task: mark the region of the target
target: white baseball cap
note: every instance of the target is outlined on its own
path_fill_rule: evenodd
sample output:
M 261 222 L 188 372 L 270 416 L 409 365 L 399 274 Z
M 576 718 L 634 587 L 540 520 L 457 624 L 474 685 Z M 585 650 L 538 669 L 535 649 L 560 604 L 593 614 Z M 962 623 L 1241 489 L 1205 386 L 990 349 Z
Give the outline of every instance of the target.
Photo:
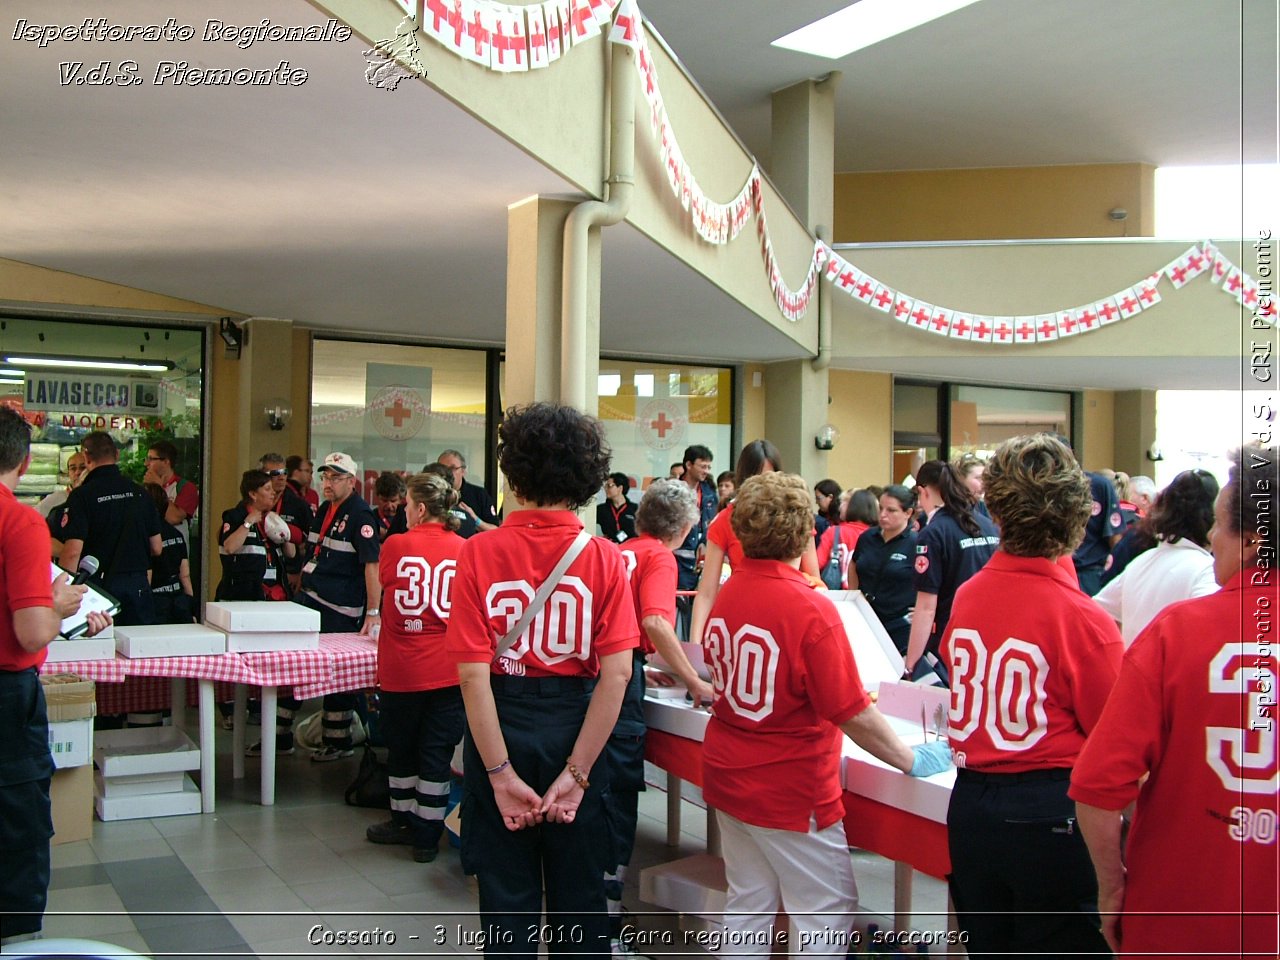
M 322 464 L 317 471 L 321 473 L 330 470 L 353 476 L 358 474 L 358 467 L 354 460 L 347 454 L 340 452 L 333 452 L 326 456 Z

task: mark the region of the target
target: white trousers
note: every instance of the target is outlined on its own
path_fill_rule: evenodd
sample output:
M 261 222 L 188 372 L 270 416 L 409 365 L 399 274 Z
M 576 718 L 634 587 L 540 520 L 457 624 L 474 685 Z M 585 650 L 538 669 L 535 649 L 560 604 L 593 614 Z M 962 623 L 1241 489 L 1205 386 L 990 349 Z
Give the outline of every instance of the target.
M 768 956 L 777 939 L 775 914 L 784 909 L 796 930 L 796 940 L 787 943 L 785 952 L 844 957 L 849 951 L 849 937 L 859 900 L 842 821 L 819 831 L 812 819 L 808 833 L 749 825 L 717 809 L 728 888 L 723 946 L 718 954 L 723 958 Z

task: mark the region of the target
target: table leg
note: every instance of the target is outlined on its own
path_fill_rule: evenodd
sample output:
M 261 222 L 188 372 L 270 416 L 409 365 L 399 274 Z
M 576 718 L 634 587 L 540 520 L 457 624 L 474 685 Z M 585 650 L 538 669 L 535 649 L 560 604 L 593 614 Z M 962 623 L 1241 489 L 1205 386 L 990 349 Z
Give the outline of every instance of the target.
M 246 746 L 245 741 L 245 733 L 247 709 L 247 687 L 243 684 L 236 684 L 233 713 L 233 742 L 232 746 L 233 760 L 233 779 L 243 779 L 245 775 L 244 759 Z
M 682 780 L 668 771 L 666 777 L 667 799 L 667 847 L 678 848 L 681 828 L 681 808 Z
M 200 679 L 198 688 L 199 698 L 199 736 L 201 756 L 200 781 L 202 800 L 202 812 L 208 814 L 215 811 L 215 723 L 216 707 L 214 701 L 214 682 L 209 679 Z
M 707 850 L 708 854 L 718 857 L 722 856 L 720 827 L 713 808 L 706 806 L 706 824 Z
M 278 692 L 276 686 L 263 686 L 261 690 L 262 741 L 261 760 L 261 779 L 260 794 L 262 806 L 274 805 L 276 761 L 277 757 L 275 747 L 275 720 L 277 709 Z
M 913 890 L 913 867 L 908 863 L 899 861 L 894 863 L 894 917 L 895 929 L 899 931 L 910 930 Z
M 171 694 L 170 698 L 171 704 L 171 725 L 174 729 L 186 731 L 186 721 L 186 677 L 172 677 L 171 682 Z

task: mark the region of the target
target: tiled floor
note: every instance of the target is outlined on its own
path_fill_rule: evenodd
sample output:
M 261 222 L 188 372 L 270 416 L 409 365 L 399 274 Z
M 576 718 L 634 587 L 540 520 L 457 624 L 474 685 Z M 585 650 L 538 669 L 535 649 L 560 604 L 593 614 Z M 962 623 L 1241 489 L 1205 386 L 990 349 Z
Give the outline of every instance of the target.
M 456 849 L 445 849 L 432 864 L 414 864 L 406 847 L 375 846 L 364 839 L 364 828 L 384 815 L 342 804 L 342 790 L 354 775 L 359 758 L 323 765 L 312 764 L 304 755 L 280 758 L 275 807 L 258 805 L 257 761 L 249 761 L 246 780 L 231 780 L 230 734 L 219 731 L 216 814 L 94 824 L 93 839 L 54 847 L 52 880 L 45 924 L 45 937 L 83 937 L 112 943 L 145 956 L 293 957 L 475 954 L 468 936 L 476 930 L 474 884 L 462 874 Z M 643 867 L 705 850 L 705 813 L 686 801 L 680 850 L 665 846 L 665 793 L 651 788 L 641 801 L 641 822 L 624 900 L 634 913 L 656 910 L 638 901 L 639 872 Z M 864 919 L 889 927 L 893 900 L 893 865 L 872 854 L 854 853 Z M 922 930 L 945 929 L 945 890 L 943 883 L 915 874 L 915 926 Z M 380 945 L 341 945 L 309 942 L 319 931 L 382 930 Z M 660 913 L 639 917 L 641 926 L 674 930 L 676 917 Z

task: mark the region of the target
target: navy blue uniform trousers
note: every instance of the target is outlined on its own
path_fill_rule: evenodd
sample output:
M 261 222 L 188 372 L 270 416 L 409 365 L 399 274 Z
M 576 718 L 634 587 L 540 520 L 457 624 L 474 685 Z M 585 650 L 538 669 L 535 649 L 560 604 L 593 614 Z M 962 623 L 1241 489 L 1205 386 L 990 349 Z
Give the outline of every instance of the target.
M 0 864 L 0 915 L 0 936 L 9 937 L 41 931 L 50 877 L 50 838 L 53 834 L 49 794 L 53 765 L 48 746 L 48 728 L 46 708 L 36 668 L 16 672 L 0 671 Z
M 477 876 L 486 956 L 536 958 L 542 945 L 551 957 L 563 955 L 609 957 L 610 949 L 603 874 L 616 866 L 607 806 L 609 764 L 604 750 L 588 775 L 590 785 L 572 824 L 545 824 L 510 832 L 502 821 L 483 762 L 468 730 L 464 743 L 464 796 L 462 814 L 462 864 L 466 872 Z M 595 682 L 584 678 L 540 678 L 493 676 L 491 680 L 498 716 L 511 764 L 522 780 L 542 796 L 563 770 L 580 731 Z M 545 923 L 541 915 L 544 892 L 546 901 Z

